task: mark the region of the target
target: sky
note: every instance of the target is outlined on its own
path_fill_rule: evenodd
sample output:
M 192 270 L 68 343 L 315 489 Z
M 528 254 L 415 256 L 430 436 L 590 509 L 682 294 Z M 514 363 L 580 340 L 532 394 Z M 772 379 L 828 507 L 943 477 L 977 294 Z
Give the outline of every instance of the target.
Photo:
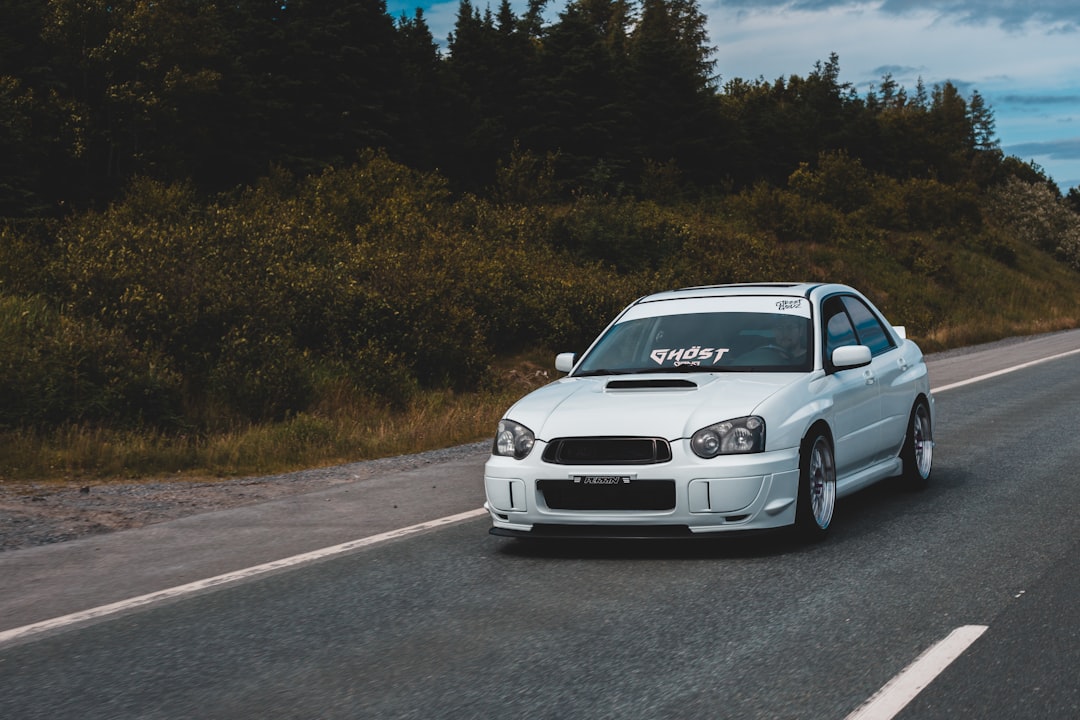
M 997 137 L 1004 152 L 1040 166 L 1064 191 L 1080 185 L 1080 2 L 1069 0 L 697 0 L 705 16 L 720 82 L 736 78 L 773 80 L 791 75 L 808 76 L 817 61 L 825 63 L 833 52 L 839 56 L 840 82 L 853 84 L 862 96 L 888 74 L 912 95 L 920 78 L 927 89 L 949 80 L 968 98 L 976 90 L 993 109 Z M 411 15 L 420 6 L 436 41 L 443 45 L 454 24 L 459 0 L 386 0 L 391 16 Z M 550 0 L 547 15 L 553 20 L 566 5 L 566 0 Z M 524 13 L 526 0 L 510 0 L 516 12 Z M 470 0 L 481 11 L 490 6 L 488 0 Z M 500 0 L 489 0 L 493 12 Z

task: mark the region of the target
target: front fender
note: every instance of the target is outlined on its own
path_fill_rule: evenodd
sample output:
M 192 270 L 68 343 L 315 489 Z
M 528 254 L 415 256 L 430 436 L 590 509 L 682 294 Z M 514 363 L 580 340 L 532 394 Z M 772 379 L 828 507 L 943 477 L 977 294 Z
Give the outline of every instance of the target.
M 834 403 L 831 395 L 826 391 L 827 377 L 823 373 L 803 384 L 787 389 L 767 399 L 754 412 L 766 418 L 766 448 L 771 451 L 801 447 L 802 441 L 813 424 L 823 419 L 831 426 Z

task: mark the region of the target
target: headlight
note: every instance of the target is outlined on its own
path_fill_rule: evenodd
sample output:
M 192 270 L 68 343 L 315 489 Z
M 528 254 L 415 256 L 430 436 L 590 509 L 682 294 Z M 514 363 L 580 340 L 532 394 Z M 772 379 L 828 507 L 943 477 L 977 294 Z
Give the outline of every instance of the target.
M 712 458 L 719 455 L 762 452 L 764 448 L 765 424 L 762 418 L 755 416 L 750 416 L 721 422 L 698 430 L 691 438 L 691 448 L 696 455 L 703 458 Z
M 511 420 L 504 419 L 499 422 L 492 450 L 493 455 L 513 457 L 517 459 L 523 459 L 530 453 L 535 441 L 534 433 L 524 426 Z

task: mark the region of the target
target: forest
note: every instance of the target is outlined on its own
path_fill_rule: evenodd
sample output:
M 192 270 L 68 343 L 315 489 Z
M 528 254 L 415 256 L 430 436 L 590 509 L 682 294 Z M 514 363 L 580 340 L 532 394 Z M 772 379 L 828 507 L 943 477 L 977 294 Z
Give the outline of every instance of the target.
M 304 427 L 299 445 L 325 444 L 324 455 L 281 462 L 331 461 L 360 452 L 348 427 L 376 411 L 404 412 L 425 397 L 462 398 L 488 393 L 504 402 L 509 369 L 521 356 L 583 347 L 617 310 L 643 292 L 683 285 L 762 280 L 837 280 L 861 287 L 928 350 L 1080 325 L 1080 189 L 1063 194 L 1041 168 L 1001 152 L 992 110 L 976 90 L 966 97 L 950 83 L 904 89 L 888 76 L 863 94 L 841 79 L 840 57 L 830 55 L 799 76 L 725 79 L 696 0 L 570 0 L 554 14 L 539 0 L 517 15 L 506 0 L 484 8 L 462 0 L 447 47 L 437 45 L 422 15 L 391 17 L 383 0 L 6 0 L 0 12 L 0 443 L 10 451 L 0 476 L 29 473 L 13 448 L 91 432 L 142 433 L 195 445 L 251 427 Z M 173 457 L 170 462 L 237 471 L 249 466 Z

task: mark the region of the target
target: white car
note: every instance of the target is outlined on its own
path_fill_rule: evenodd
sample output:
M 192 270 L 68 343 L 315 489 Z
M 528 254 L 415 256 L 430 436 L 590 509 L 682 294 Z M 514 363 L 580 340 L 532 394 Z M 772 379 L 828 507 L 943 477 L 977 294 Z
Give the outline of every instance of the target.
M 834 284 L 747 284 L 688 288 L 645 296 L 625 308 L 578 360 L 569 352 L 556 357 L 556 368 L 568 375 L 525 396 L 508 410 L 500 422 L 484 475 L 486 503 L 496 535 L 519 537 L 686 537 L 793 526 L 810 539 L 823 536 L 831 524 L 837 499 L 888 477 L 901 476 L 912 486 L 923 486 L 931 475 L 934 404 L 923 354 L 900 327 L 892 327 L 866 297 L 850 287 Z

